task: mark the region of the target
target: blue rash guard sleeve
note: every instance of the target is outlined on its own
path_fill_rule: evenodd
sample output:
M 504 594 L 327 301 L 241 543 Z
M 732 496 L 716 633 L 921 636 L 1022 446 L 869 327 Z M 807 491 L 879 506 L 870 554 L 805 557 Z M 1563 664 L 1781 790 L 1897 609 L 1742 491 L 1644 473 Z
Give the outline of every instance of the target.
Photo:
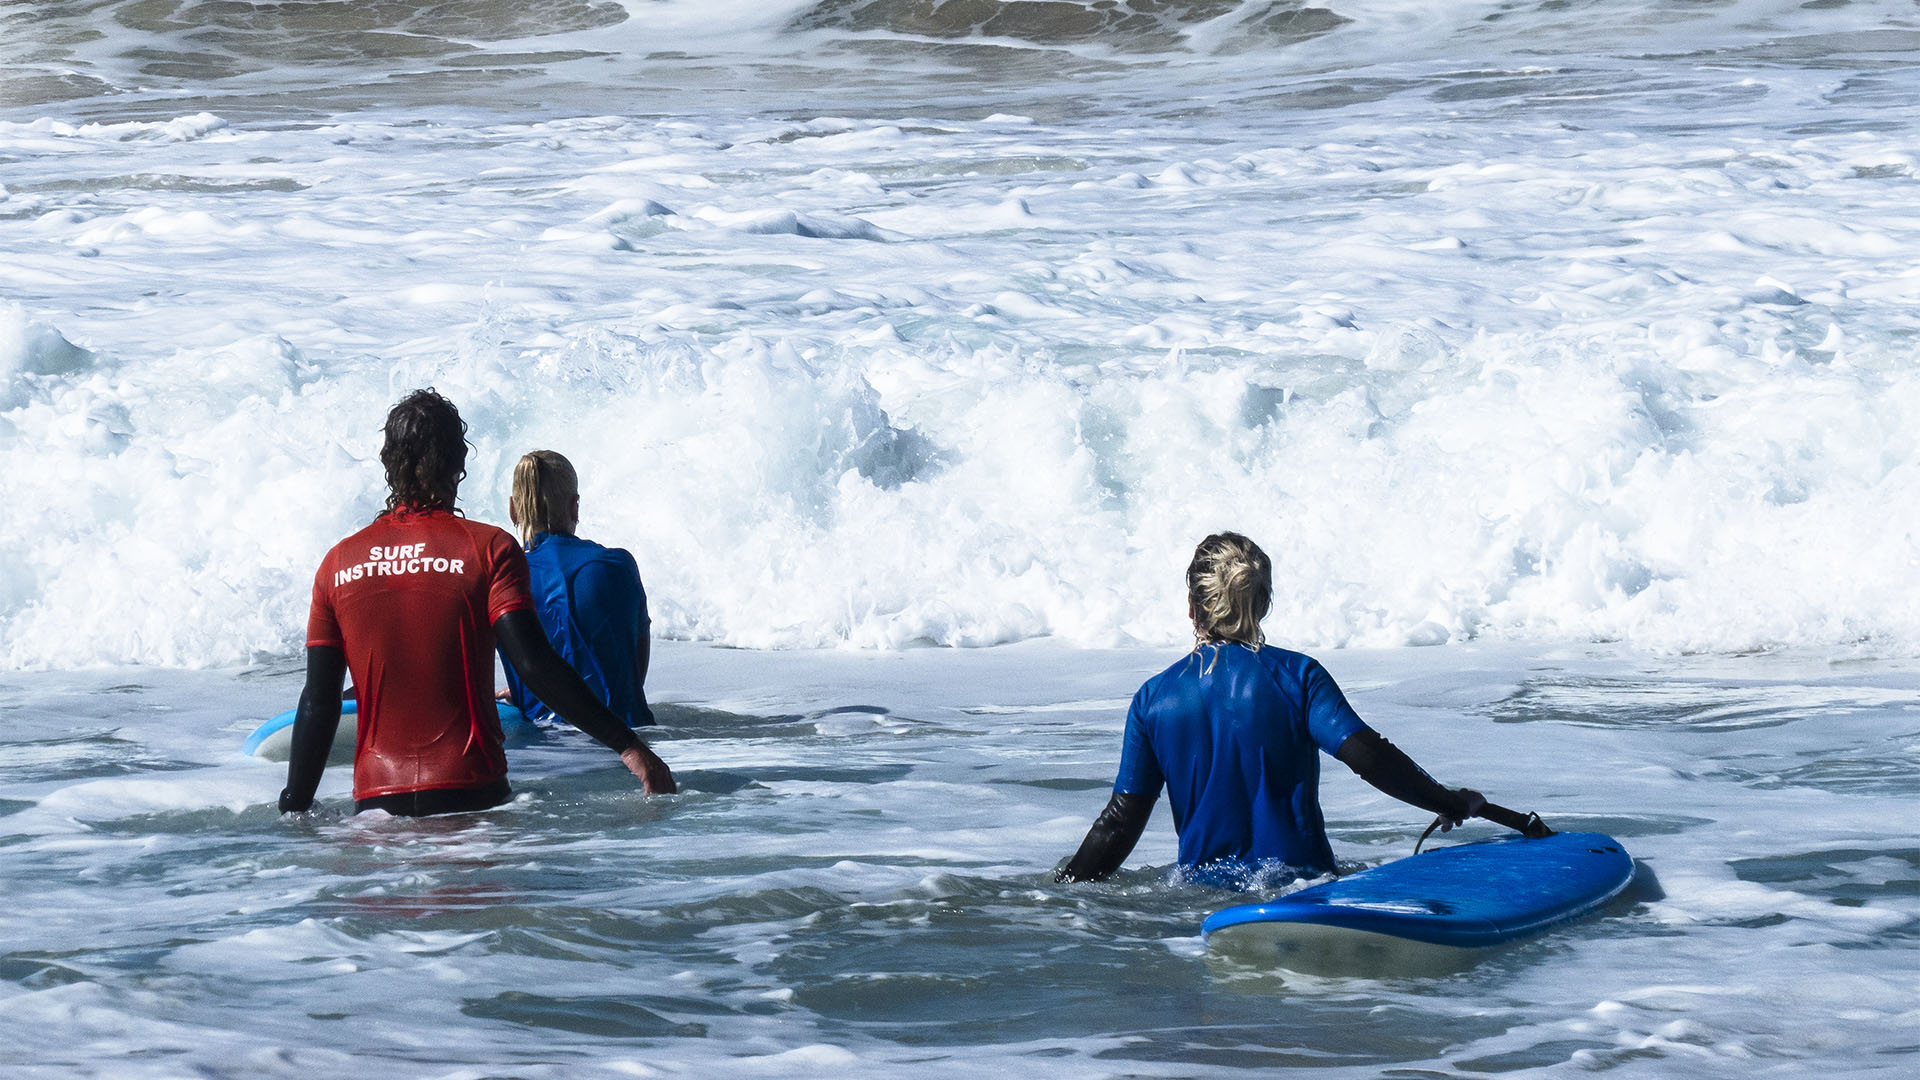
M 1139 795 L 1151 800 L 1157 799 L 1165 783 L 1163 771 L 1155 755 L 1147 733 L 1146 712 L 1147 687 L 1143 686 L 1136 694 L 1129 709 L 1123 737 L 1121 758 L 1113 793 Z
M 1309 660 L 1302 674 L 1302 693 L 1309 734 L 1320 748 L 1328 754 L 1337 756 L 1340 747 L 1355 733 L 1372 730 L 1354 711 L 1333 679 L 1317 661 Z
M 610 643 L 599 650 L 610 654 L 601 659 L 601 676 L 612 700 L 625 702 L 626 718 L 632 727 L 653 726 L 656 722 L 645 696 L 643 673 L 637 668 L 637 644 L 650 636 L 651 626 L 646 594 L 633 555 L 624 549 L 610 549 L 617 562 L 594 561 L 581 567 L 574 577 L 574 586 L 584 612 L 591 611 L 598 621 L 587 627 L 588 641 Z
M 577 604 L 585 633 L 589 640 L 596 640 L 611 632 L 636 641 L 638 634 L 651 630 L 645 594 L 635 563 L 629 553 L 619 549 L 614 554 L 625 557 L 616 564 L 600 561 L 586 563 L 575 573 L 573 581 Z

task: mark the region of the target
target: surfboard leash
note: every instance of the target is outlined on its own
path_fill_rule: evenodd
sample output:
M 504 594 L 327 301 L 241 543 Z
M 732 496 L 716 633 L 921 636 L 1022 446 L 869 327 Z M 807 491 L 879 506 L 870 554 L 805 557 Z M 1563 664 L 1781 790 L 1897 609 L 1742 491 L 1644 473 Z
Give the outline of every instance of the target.
M 1492 822 L 1512 829 L 1531 839 L 1538 839 L 1553 835 L 1555 831 L 1547 826 L 1536 812 L 1521 813 L 1492 803 L 1484 803 L 1476 815 Z M 1416 843 L 1414 854 L 1418 854 L 1429 837 L 1448 820 L 1445 815 L 1438 815 L 1423 831 Z

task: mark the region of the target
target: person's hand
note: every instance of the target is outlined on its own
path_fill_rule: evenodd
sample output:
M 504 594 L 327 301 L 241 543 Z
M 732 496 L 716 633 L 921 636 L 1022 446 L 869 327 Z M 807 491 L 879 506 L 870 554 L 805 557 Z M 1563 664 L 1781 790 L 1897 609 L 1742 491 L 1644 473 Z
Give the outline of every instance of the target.
M 642 743 L 629 748 L 621 753 L 621 760 L 632 773 L 641 780 L 645 792 L 651 795 L 677 793 L 677 787 L 673 774 L 667 764 Z
M 501 702 L 509 702 L 511 699 L 511 691 L 507 688 L 503 688 L 496 691 L 495 700 Z
M 1486 800 L 1479 792 L 1469 789 L 1462 788 L 1453 790 L 1453 794 L 1460 800 L 1461 812 L 1457 817 L 1451 814 L 1443 814 L 1440 832 L 1447 832 L 1467 819 L 1478 815 L 1480 811 L 1486 804 Z

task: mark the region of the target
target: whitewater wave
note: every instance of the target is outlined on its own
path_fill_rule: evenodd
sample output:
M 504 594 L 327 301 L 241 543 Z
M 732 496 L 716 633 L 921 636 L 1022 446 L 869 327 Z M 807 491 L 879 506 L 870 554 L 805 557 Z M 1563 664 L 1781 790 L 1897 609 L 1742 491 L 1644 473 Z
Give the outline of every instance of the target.
M 998 350 L 741 335 L 716 341 L 668 329 L 637 335 L 597 330 L 526 350 L 476 335 L 451 359 L 398 373 L 372 363 L 327 373 L 277 338 L 135 363 L 70 366 L 80 351 L 12 309 L 7 456 L 0 635 L 10 667 L 106 662 L 221 663 L 298 648 L 312 566 L 331 541 L 373 516 L 381 495 L 376 425 L 398 385 L 434 383 L 462 404 L 474 432 L 466 512 L 501 522 L 511 463 L 526 448 L 557 445 L 582 465 L 584 533 L 635 549 L 650 587 L 657 632 L 753 647 L 983 645 L 1051 634 L 1088 645 L 1178 641 L 1183 620 L 1179 572 L 1197 537 L 1220 527 L 1249 531 L 1274 555 L 1279 585 L 1268 634 L 1297 644 L 1426 644 L 1473 638 L 1625 638 L 1655 648 L 1732 649 L 1807 642 L 1920 642 L 1920 620 L 1905 590 L 1920 499 L 1920 377 L 1868 358 L 1715 356 L 1711 346 L 1677 340 L 1607 357 L 1521 334 L 1450 342 L 1429 333 L 1359 334 L 1334 327 L 1319 364 L 1229 364 L 1178 355 L 1131 370 L 1053 363 Z
M 1668 54 L 1817 66 L 1830 56 L 1912 50 L 1905 7 L 1890 0 L 1857 0 L 1841 11 L 1778 0 L 1752 0 L 1706 5 L 1683 0 L 1584 0 L 1524 6 L 1493 0 L 1441 4 L 1430 0 L 1024 0 L 516 0 L 248 5 L 202 0 L 157 5 L 138 0 L 17 5 L 0 18 L 0 109 L 83 102 L 103 115 L 148 117 L 159 103 L 189 100 L 234 115 L 277 115 L 292 104 L 352 110 L 395 100 L 515 107 L 661 98 L 763 87 L 775 100 L 836 85 L 854 90 L 851 101 L 885 96 L 880 87 L 918 84 L 920 95 L 956 78 L 1037 87 L 1062 78 L 1164 86 L 1168 69 L 1200 68 L 1177 78 L 1233 81 L 1333 75 L 1399 78 L 1408 63 L 1493 64 L 1565 56 Z
M 948 41 L 968 39 L 1029 46 L 1099 45 L 1121 52 L 1234 51 L 1281 47 L 1311 39 L 1352 21 L 1331 10 L 1290 0 L 1121 0 L 1107 3 L 1060 0 L 1001 0 L 984 3 L 941 3 L 934 0 L 820 0 L 791 18 L 787 28 L 796 31 L 832 31 Z
M 1740 49 L 1830 16 L 1755 4 L 1661 24 L 1677 55 L 1465 68 L 1405 62 L 1391 76 L 1168 86 L 1157 74 L 1081 110 L 1087 86 L 1056 71 L 1030 85 L 1031 115 L 964 80 L 892 83 L 883 114 L 743 108 L 732 97 L 678 94 L 662 113 L 563 115 L 495 95 L 484 110 L 409 99 L 339 116 L 288 104 L 308 68 L 243 77 L 274 117 L 248 120 L 154 91 L 143 116 L 0 119 L 0 506 L 0 662 L 13 668 L 125 662 L 212 665 L 297 650 L 317 559 L 379 509 L 378 421 L 404 390 L 431 383 L 455 398 L 474 427 L 467 512 L 503 522 L 509 465 L 528 448 L 554 447 L 581 466 L 586 534 L 635 550 L 663 633 L 750 646 L 982 645 L 1050 635 L 1081 644 L 1177 643 L 1186 632 L 1179 574 L 1200 535 L 1235 527 L 1267 545 L 1281 573 L 1270 637 L 1306 646 L 1600 638 L 1677 651 L 1831 645 L 1904 653 L 1920 647 L 1913 548 L 1920 381 L 1911 368 L 1912 214 L 1911 66 L 1861 54 L 1867 8 L 1794 64 L 1738 60 Z M 646 6 L 660 34 L 901 35 L 851 27 L 858 19 L 922 17 L 936 5 L 817 4 L 773 8 Z M 580 3 L 541 48 L 624 50 L 638 12 Z M 1434 4 L 1354 5 L 1324 46 L 1431 23 Z M 49 18 L 152 17 L 161 7 L 51 5 Z M 1196 28 L 1276 7 L 1167 6 Z M 342 34 L 404 6 L 318 4 L 349 23 Z M 1720 51 L 1714 65 L 1687 59 L 1686 25 Z M 431 5 L 419 17 L 480 17 L 488 5 Z M 107 35 L 74 48 L 126 51 L 136 38 Z M 526 58 L 524 38 L 473 48 Z M 181 4 L 167 18 L 213 17 L 214 5 Z M 841 29 L 791 30 L 794 18 L 841 20 Z

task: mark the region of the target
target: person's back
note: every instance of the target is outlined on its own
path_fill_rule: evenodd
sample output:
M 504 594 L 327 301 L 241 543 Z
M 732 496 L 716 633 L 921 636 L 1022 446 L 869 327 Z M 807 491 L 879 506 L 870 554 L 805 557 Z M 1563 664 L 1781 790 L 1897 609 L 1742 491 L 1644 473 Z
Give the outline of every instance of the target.
M 1179 840 L 1179 861 L 1183 866 L 1240 869 L 1278 863 L 1302 871 L 1330 873 L 1335 865 L 1317 798 L 1320 750 L 1335 753 L 1348 736 L 1366 728 L 1319 664 L 1305 655 L 1271 646 L 1253 647 L 1238 643 L 1209 643 L 1182 658 L 1143 686 L 1130 713 L 1117 791 L 1156 795 L 1155 771 L 1163 777 Z
M 536 613 L 554 648 L 609 707 L 630 726 L 647 726 L 655 723 L 644 693 L 644 674 L 639 665 L 650 631 L 645 592 L 633 556 L 624 549 L 610 548 L 576 536 L 544 532 L 536 537 L 527 554 Z M 532 719 L 543 720 L 552 714 L 546 705 L 530 692 L 509 664 L 505 666 L 511 697 Z
M 526 567 L 511 537 L 502 530 L 448 512 L 401 507 L 339 542 L 325 557 L 316 578 L 307 645 L 341 647 L 360 703 L 353 788 L 356 800 L 443 788 L 478 788 L 505 780 L 506 764 L 492 692 L 493 622 L 509 611 L 526 609 Z
M 510 516 L 525 543 L 536 613 L 549 642 L 613 713 L 633 728 L 655 724 L 643 690 L 650 659 L 650 624 L 645 593 L 635 560 L 627 550 L 606 547 L 575 535 L 581 514 L 577 472 L 565 456 L 551 450 L 533 450 L 516 462 L 509 502 Z M 549 706 L 530 691 L 503 653 L 509 698 L 536 721 L 550 716 Z
M 1188 614 L 1197 638 L 1193 651 L 1141 687 L 1129 712 L 1113 794 L 1074 855 L 1054 875 L 1061 881 L 1100 881 L 1119 868 L 1137 841 L 1164 786 L 1169 792 L 1180 842 L 1180 865 L 1206 882 L 1242 888 L 1275 869 L 1320 875 L 1336 869 L 1318 801 L 1319 750 L 1335 756 L 1380 790 L 1456 823 L 1485 805 L 1478 791 L 1445 789 L 1359 719 L 1326 671 L 1308 656 L 1266 645 L 1259 625 L 1272 603 L 1271 560 L 1247 537 L 1231 532 L 1212 534 L 1199 543 L 1187 570 Z

